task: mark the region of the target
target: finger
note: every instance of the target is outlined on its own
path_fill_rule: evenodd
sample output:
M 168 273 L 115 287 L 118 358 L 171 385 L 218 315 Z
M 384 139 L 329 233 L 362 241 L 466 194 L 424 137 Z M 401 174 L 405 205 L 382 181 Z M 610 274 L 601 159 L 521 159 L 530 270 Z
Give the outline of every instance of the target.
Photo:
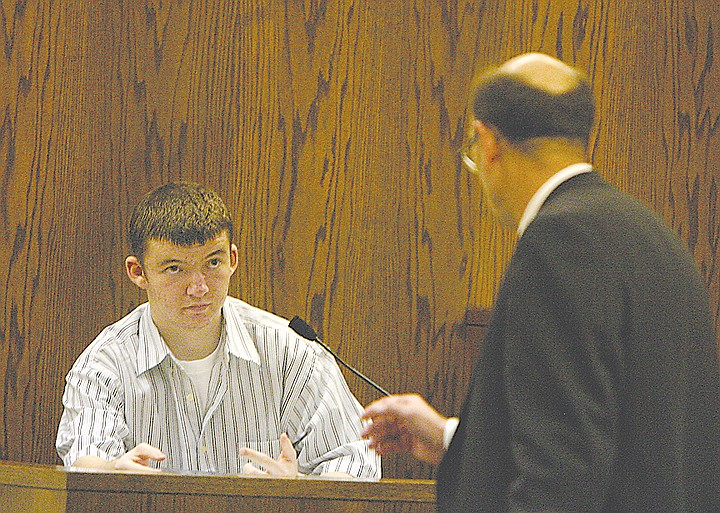
M 240 455 L 248 458 L 257 465 L 265 468 L 267 474 L 276 475 L 287 475 L 285 467 L 283 464 L 273 459 L 272 457 L 260 452 L 247 448 L 240 449 Z
M 155 454 L 156 455 L 131 455 L 131 459 L 135 462 L 144 465 L 148 465 L 155 461 L 162 461 L 166 458 L 164 454 L 160 453 L 159 455 Z
M 163 452 L 156 448 L 146 443 L 141 443 L 127 453 L 136 461 L 146 461 L 144 460 L 160 461 L 164 460 L 166 456 Z
M 247 463 L 243 466 L 242 471 L 243 469 L 243 474 L 248 475 L 253 475 L 257 476 L 262 475 L 267 475 L 267 472 L 257 468 L 250 463 Z
M 399 430 L 395 429 L 385 429 L 383 430 L 376 431 L 369 433 L 367 439 L 376 443 L 384 441 L 399 440 L 405 437 L 403 432 Z
M 363 438 L 383 438 L 400 432 L 402 430 L 395 419 L 386 419 L 378 419 L 372 423 L 365 426 L 361 434 Z
M 364 411 L 361 417 L 364 420 L 373 420 L 377 417 L 384 414 L 386 412 L 388 403 L 392 398 L 392 396 L 388 397 L 385 397 L 374 401 L 367 406 Z
M 126 458 L 121 458 L 116 462 L 115 469 L 118 470 L 146 472 L 154 473 L 159 472 L 162 470 L 156 468 L 150 467 L 141 463 L 133 461 L 132 459 Z
M 407 449 L 393 441 L 389 442 L 384 441 L 373 444 L 369 447 L 374 450 L 378 454 L 382 455 L 386 455 L 397 454 L 407 452 Z
M 240 455 L 245 457 L 262 466 L 267 467 L 268 464 L 274 462 L 273 458 L 261 452 L 245 447 L 240 450 Z
M 363 427 L 361 434 L 362 437 L 367 439 L 368 438 L 381 437 L 384 433 L 388 431 L 387 427 L 387 423 L 378 422 L 369 424 Z
M 394 396 L 389 396 L 378 400 L 372 403 L 366 408 L 361 417 L 364 420 L 368 420 L 374 423 L 387 419 L 391 422 L 398 422 L 404 420 L 408 415 L 408 410 L 412 403 L 412 396 L 406 395 L 398 395 Z
M 387 454 L 405 452 L 410 451 L 412 443 L 404 436 L 400 432 L 381 439 L 377 439 L 368 445 L 377 452 Z
M 404 433 L 396 429 L 384 430 L 370 433 L 365 437 L 369 442 L 368 446 L 372 449 L 376 449 L 378 446 L 385 445 L 401 445 L 406 443 L 406 437 Z
M 280 459 L 283 459 L 289 462 L 296 462 L 297 458 L 297 453 L 291 441 L 286 433 L 282 433 L 280 438 L 281 452 Z

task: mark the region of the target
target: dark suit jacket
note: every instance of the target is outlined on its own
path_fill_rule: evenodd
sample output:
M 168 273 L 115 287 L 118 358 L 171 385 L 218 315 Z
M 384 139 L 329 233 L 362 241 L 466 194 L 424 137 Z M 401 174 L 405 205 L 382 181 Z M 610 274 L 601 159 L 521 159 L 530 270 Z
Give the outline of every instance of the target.
M 720 387 L 716 343 L 705 289 L 693 262 L 679 242 L 648 208 L 616 190 L 594 172 L 574 177 L 555 190 L 520 239 L 499 291 L 490 325 L 452 443 L 438 471 L 438 511 L 446 512 L 552 511 L 557 512 L 720 512 Z

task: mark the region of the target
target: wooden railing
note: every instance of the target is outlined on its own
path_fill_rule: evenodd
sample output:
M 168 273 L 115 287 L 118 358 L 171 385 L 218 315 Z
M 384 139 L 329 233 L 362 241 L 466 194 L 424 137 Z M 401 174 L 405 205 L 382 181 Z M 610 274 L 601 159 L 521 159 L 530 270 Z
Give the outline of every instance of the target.
M 174 512 L 299 512 L 306 513 L 323 512 L 371 513 L 434 512 L 435 492 L 434 480 L 389 480 L 372 481 L 311 478 L 275 478 L 166 473 L 149 474 L 74 470 L 59 466 L 6 462 L 0 462 L 0 512 L 27 513 L 32 512 L 55 513 L 59 512 L 94 513 L 101 511 L 157 513 Z

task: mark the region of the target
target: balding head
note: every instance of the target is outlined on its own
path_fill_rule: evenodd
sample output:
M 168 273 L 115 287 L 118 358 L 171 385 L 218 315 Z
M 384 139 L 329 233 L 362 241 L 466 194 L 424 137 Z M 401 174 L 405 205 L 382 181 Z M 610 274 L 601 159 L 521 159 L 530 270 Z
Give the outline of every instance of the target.
M 550 94 L 557 95 L 565 93 L 578 86 L 583 78 L 577 70 L 557 59 L 542 53 L 527 53 L 513 58 L 500 67 L 499 71 L 508 75 L 516 77 L 530 86 L 544 91 Z
M 515 57 L 499 67 L 481 76 L 476 86 L 473 103 L 473 112 L 476 119 L 493 128 L 512 143 L 521 143 L 538 138 L 564 138 L 582 142 L 583 147 L 587 146 L 594 119 L 594 102 L 589 81 L 583 73 L 557 59 L 541 53 L 529 53 Z

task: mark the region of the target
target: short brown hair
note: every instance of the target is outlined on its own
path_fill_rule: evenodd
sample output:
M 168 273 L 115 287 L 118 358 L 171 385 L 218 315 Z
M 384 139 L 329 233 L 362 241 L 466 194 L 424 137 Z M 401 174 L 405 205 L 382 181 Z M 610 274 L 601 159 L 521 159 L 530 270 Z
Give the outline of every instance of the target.
M 219 195 L 209 188 L 190 182 L 176 182 L 163 185 L 145 194 L 134 208 L 128 229 L 128 239 L 132 253 L 142 261 L 150 239 L 161 240 L 183 246 L 205 243 L 223 232 L 227 232 L 228 238 L 232 242 L 234 226 L 227 209 Z

